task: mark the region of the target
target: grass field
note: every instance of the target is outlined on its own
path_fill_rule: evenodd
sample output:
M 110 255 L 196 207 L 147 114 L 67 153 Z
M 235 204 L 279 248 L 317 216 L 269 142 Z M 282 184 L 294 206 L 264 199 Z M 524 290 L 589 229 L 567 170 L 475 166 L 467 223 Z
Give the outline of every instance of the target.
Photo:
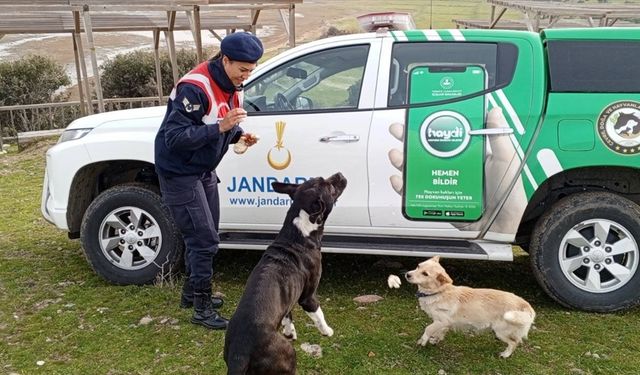
M 84 259 L 80 245 L 42 219 L 39 209 L 45 150 L 50 142 L 0 156 L 0 302 L 0 374 L 223 374 L 226 370 L 222 356 L 224 333 L 206 330 L 188 323 L 191 311 L 178 309 L 179 282 L 145 286 L 112 286 L 94 274 Z M 640 367 L 640 313 L 637 309 L 617 314 L 592 314 L 564 309 L 548 298 L 536 284 L 528 266 L 528 256 L 519 253 L 513 263 L 442 260 L 455 281 L 463 285 L 504 289 L 520 295 L 531 302 L 538 315 L 528 341 L 507 360 L 497 358 L 504 345 L 488 333 L 471 336 L 453 332 L 438 346 L 416 347 L 415 343 L 429 320 L 417 306 L 414 290 L 405 284 L 398 291 L 386 288 L 386 275 L 411 268 L 422 259 L 325 254 L 324 273 L 319 292 L 327 321 L 336 330 L 332 338 L 322 337 L 299 308 L 294 311 L 298 332 L 297 347 L 299 374 L 637 374 Z M 215 278 L 215 288 L 226 295 L 226 306 L 221 310 L 227 317 L 232 314 L 242 292 L 246 278 L 261 254 L 254 251 L 221 251 L 219 258 L 219 272 Z M 375 294 L 385 297 L 381 302 L 361 306 L 352 299 L 361 294 Z M 312 358 L 299 348 L 305 342 L 321 345 L 323 352 L 322 358 Z

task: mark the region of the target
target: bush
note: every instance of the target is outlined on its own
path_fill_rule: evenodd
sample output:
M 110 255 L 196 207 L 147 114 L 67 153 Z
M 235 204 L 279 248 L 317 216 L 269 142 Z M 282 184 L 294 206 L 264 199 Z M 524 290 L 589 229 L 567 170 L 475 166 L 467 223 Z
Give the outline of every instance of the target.
M 0 62 L 0 106 L 8 106 L 47 103 L 67 100 L 69 94 L 59 94 L 57 89 L 70 84 L 70 80 L 62 66 L 51 59 L 47 57 L 33 55 L 25 57 L 19 60 L 7 62 Z M 72 115 L 67 107 L 51 112 L 44 109 L 31 109 L 7 112 L 0 112 L 0 137 L 15 136 L 18 132 L 51 129 L 61 125 Z
M 155 66 L 154 54 L 150 51 L 136 51 L 118 55 L 104 63 L 101 67 L 103 71 L 101 75 L 104 98 L 120 97 L 124 98 L 137 97 L 148 97 L 157 95 Z M 182 50 L 177 51 L 178 72 L 180 77 L 185 74 L 198 64 L 196 51 Z M 160 57 L 163 95 L 168 95 L 173 87 L 173 80 L 170 59 L 167 53 L 163 53 Z
M 62 66 L 51 59 L 47 57 L 33 55 L 11 62 L 0 62 L 0 106 L 4 106 L 30 104 L 53 102 L 59 99 L 56 92 L 60 87 L 70 84 L 70 80 Z
M 338 29 L 338 28 L 334 26 L 330 26 L 324 33 L 321 37 L 322 38 L 344 35 L 350 34 L 350 32 L 346 30 Z
M 155 84 L 154 61 L 153 54 L 141 51 L 135 51 L 129 53 L 116 55 L 114 58 L 107 61 L 102 65 L 101 81 L 103 89 L 103 95 L 105 98 L 114 97 L 137 97 L 152 96 L 154 91 Z

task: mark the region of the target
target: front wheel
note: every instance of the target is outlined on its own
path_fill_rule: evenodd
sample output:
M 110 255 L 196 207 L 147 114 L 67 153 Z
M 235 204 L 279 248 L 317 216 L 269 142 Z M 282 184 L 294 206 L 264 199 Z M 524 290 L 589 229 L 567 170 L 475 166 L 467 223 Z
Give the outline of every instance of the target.
M 150 284 L 159 277 L 167 276 L 178 267 L 180 256 L 183 251 L 183 241 L 167 207 L 163 204 L 159 195 L 143 187 L 126 185 L 111 188 L 101 193 L 89 206 L 83 219 L 81 230 L 81 241 L 87 260 L 95 271 L 105 279 L 115 284 Z
M 554 299 L 564 306 L 594 312 L 611 312 L 635 306 L 640 302 L 640 207 L 632 201 L 611 193 L 599 192 L 590 192 L 571 195 L 556 203 L 539 221 L 534 230 L 530 245 L 530 257 L 534 275 L 544 290 Z

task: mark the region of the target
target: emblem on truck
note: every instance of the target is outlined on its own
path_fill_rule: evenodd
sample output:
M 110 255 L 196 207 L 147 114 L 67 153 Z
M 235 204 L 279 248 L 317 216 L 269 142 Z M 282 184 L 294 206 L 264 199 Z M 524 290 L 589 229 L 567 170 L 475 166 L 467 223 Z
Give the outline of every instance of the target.
M 448 77 L 443 77 L 440 81 L 440 86 L 444 89 L 449 89 L 453 88 L 454 84 L 454 82 L 453 78 L 446 76 Z
M 455 156 L 463 152 L 469 143 L 470 139 L 470 124 L 466 117 L 459 113 L 452 111 L 440 111 L 432 114 L 425 119 L 420 128 L 420 139 L 423 146 L 427 151 L 433 155 L 446 158 Z
M 640 153 L 640 103 L 631 101 L 620 101 L 609 105 L 602 111 L 598 119 L 597 125 L 597 129 L 601 139 L 605 145 L 615 152 L 622 154 L 629 155 Z

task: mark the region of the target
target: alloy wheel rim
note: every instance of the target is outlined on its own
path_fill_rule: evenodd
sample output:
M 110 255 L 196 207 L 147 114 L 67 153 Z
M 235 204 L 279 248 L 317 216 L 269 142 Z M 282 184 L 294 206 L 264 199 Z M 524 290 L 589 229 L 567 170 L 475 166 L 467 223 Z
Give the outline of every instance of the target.
M 564 276 L 574 285 L 580 289 L 592 293 L 606 293 L 614 291 L 622 287 L 632 279 L 638 268 L 640 250 L 636 241 L 629 231 L 622 225 L 614 221 L 603 219 L 590 219 L 576 225 L 567 232 L 560 243 L 559 254 L 559 263 Z
M 112 211 L 105 217 L 100 226 L 99 237 L 99 243 L 103 254 L 107 260 L 117 267 L 126 270 L 136 270 L 141 269 L 155 262 L 162 245 L 162 236 L 160 228 L 155 218 L 146 211 L 137 207 L 127 206 L 118 208 Z

